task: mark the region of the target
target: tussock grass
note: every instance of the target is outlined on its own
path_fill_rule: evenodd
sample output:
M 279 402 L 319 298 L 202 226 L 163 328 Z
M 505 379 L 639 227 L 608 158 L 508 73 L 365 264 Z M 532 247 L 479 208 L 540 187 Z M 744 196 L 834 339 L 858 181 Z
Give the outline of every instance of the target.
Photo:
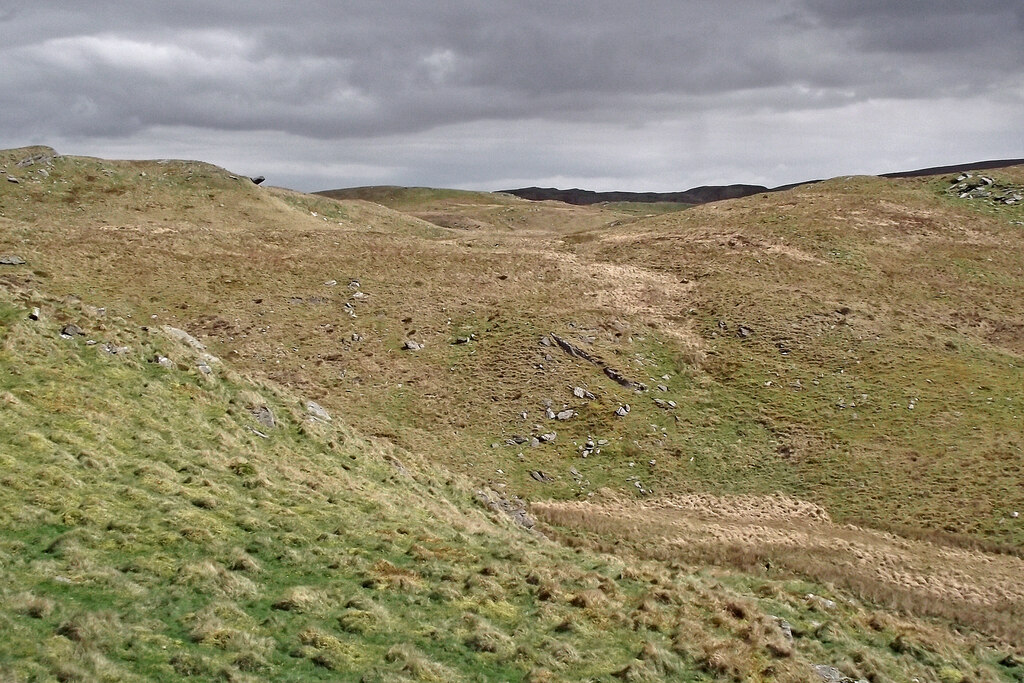
M 937 180 L 838 180 L 797 191 L 642 217 L 632 208 L 541 206 L 487 196 L 406 193 L 399 209 L 257 187 L 218 168 L 195 162 L 114 162 L 66 156 L 21 184 L 0 186 L 0 250 L 20 253 L 30 263 L 4 270 L 0 311 L 0 600 L 0 679 L 412 680 L 432 675 L 497 680 L 801 679 L 818 662 L 875 680 L 934 679 L 937 671 L 979 680 L 1012 680 L 1006 642 L 976 635 L 967 626 L 1005 635 L 1018 617 L 1014 607 L 941 597 L 927 610 L 921 591 L 882 595 L 891 585 L 829 564 L 820 554 L 723 542 L 665 544 L 680 530 L 655 531 L 649 521 L 590 513 L 540 537 L 477 505 L 470 481 L 528 497 L 585 498 L 605 486 L 629 497 L 683 493 L 788 494 L 837 521 L 897 529 L 1009 550 L 992 566 L 1003 567 L 1024 539 L 1009 513 L 1018 508 L 1020 337 L 1019 208 L 983 206 L 949 198 Z M 538 342 L 552 330 L 651 390 L 640 395 L 614 382 L 593 364 Z M 188 330 L 224 361 L 202 371 L 198 351 L 160 331 L 164 323 Z M 553 444 L 504 446 L 505 438 L 558 432 Z M 823 613 L 806 593 L 842 598 L 835 613 Z M 87 336 L 64 341 L 55 334 L 66 322 L 82 326 Z M 331 423 L 309 420 L 308 399 L 331 411 Z M 782 640 L 774 617 L 788 619 L 796 640 Z M 583 460 L 580 449 L 589 437 L 606 441 Z M 545 416 L 566 406 L 578 414 L 565 422 Z M 276 418 L 269 428 L 252 413 L 265 406 Z M 418 353 L 401 350 L 407 339 L 427 342 Z M 8 167 L 29 152 L 3 152 Z M 893 541 L 872 536 L 876 551 Z M 612 416 L 629 402 L 629 418 Z
M 0 676 L 14 680 L 48 679 L 81 680 L 277 679 L 460 680 L 483 675 L 494 680 L 521 680 L 540 663 L 567 676 L 610 676 L 640 650 L 645 636 L 615 618 L 641 585 L 622 576 L 622 563 L 561 548 L 479 506 L 468 483 L 378 439 L 364 439 L 337 420 L 330 425 L 309 424 L 302 401 L 270 383 L 253 383 L 223 364 L 209 376 L 191 372 L 197 353 L 123 319 L 105 318 L 103 336 L 114 335 L 132 351 L 114 356 L 80 339 L 61 339 L 52 323 L 27 320 L 26 301 L 43 300 L 53 312 L 81 316 L 81 310 L 6 282 L 0 296 L 0 387 L 10 407 L 0 428 L 2 442 L 0 630 Z M 266 439 L 255 435 L 251 405 L 269 405 L 278 422 Z M 545 625 L 571 618 L 580 626 L 551 644 Z M 571 606 L 567 594 L 593 597 L 586 610 Z M 149 361 L 157 354 L 175 357 L 173 369 Z M 537 589 L 551 589 L 550 600 L 537 600 Z
M 3 250 L 23 250 L 32 262 L 11 271 L 52 291 L 80 291 L 89 304 L 188 329 L 234 366 L 292 387 L 340 414 L 364 434 L 381 436 L 465 473 L 489 477 L 531 497 L 583 497 L 603 486 L 631 492 L 722 491 L 760 495 L 780 491 L 824 506 L 837 519 L 1021 548 L 1024 526 L 1008 515 L 1024 508 L 1019 486 L 1020 407 L 1014 396 L 1022 380 L 1019 303 L 1024 297 L 1019 269 L 1021 208 L 951 198 L 942 179 L 839 179 L 794 190 L 651 216 L 627 215 L 626 207 L 573 207 L 478 193 L 403 188 L 364 188 L 358 199 L 338 200 L 255 186 L 220 169 L 195 162 L 116 162 L 62 156 L 51 163 L 48 177 L 0 187 Z M 595 366 L 537 344 L 553 329 L 653 389 L 640 397 L 614 383 Z M 508 437 L 558 431 L 556 444 L 537 449 L 501 446 Z M 434 212 L 476 222 L 471 230 L 446 230 L 414 216 Z M 544 417 L 547 402 L 579 413 L 566 423 Z M 590 436 L 610 442 L 583 462 L 578 448 Z M 1020 169 L 1004 169 L 997 181 L 1020 184 Z M 428 342 L 420 353 L 401 352 L 407 338 Z M 612 418 L 613 409 L 628 402 L 634 409 L 626 421 Z M 590 387 L 597 400 L 576 401 L 573 387 Z M 650 395 L 677 402 L 671 411 L 653 404 Z M 529 477 L 537 469 L 555 475 L 543 484 Z M 5 152 L 12 164 L 32 149 Z M 754 331 L 748 339 L 736 337 L 740 324 Z M 368 298 L 354 300 L 353 279 Z M 302 405 L 280 407 L 301 417 Z M 581 479 L 568 475 L 570 457 Z
M 1024 618 L 1024 598 L 1018 578 L 1024 569 L 1019 558 L 907 539 L 804 517 L 797 507 L 792 517 L 781 516 L 769 498 L 762 513 L 748 509 L 749 501 L 719 498 L 706 508 L 669 502 L 632 505 L 613 502 L 605 504 L 535 504 L 531 509 L 547 523 L 598 534 L 591 543 L 604 550 L 617 546 L 620 553 L 625 546 L 642 555 L 670 563 L 686 562 L 730 567 L 758 575 L 796 574 L 832 585 L 843 586 L 868 602 L 906 613 L 934 617 L 969 626 L 1022 647 L 1020 624 Z M 651 596 L 643 598 L 632 618 L 637 622 L 653 626 L 657 623 L 650 615 Z M 734 601 L 726 604 L 727 618 L 745 619 L 751 607 L 746 602 Z M 821 609 L 821 599 L 808 599 L 809 609 Z

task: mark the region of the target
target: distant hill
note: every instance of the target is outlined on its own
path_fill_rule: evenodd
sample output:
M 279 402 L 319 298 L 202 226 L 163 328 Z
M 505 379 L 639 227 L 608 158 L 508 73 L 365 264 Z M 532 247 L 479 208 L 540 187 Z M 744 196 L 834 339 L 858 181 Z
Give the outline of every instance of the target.
M 742 197 L 768 191 L 767 186 L 736 184 L 723 186 L 703 186 L 683 191 L 662 193 L 652 192 L 624 192 L 618 191 L 604 192 L 576 189 L 563 190 L 552 188 L 532 187 L 500 191 L 504 193 L 535 201 L 554 200 L 577 205 L 587 205 L 611 202 L 639 202 L 646 203 L 667 202 L 693 204 L 699 204 Z
M 550 188 L 531 187 L 506 190 L 500 192 L 535 201 L 554 200 L 577 205 L 588 205 L 607 202 L 639 202 L 648 203 L 669 202 L 693 204 L 700 204 L 749 196 L 760 193 L 783 191 L 804 185 L 816 183 L 821 180 L 810 180 L 770 188 L 760 185 L 739 184 L 702 186 L 678 192 L 624 192 L 620 191 L 598 192 L 573 188 L 565 190 Z M 888 178 L 906 178 L 1000 168 L 1024 164 L 1024 159 L 1003 159 L 888 173 L 878 176 Z
M 951 173 L 961 173 L 967 171 L 995 169 L 1020 165 L 1024 165 L 1024 158 L 1008 159 L 982 161 L 956 165 L 932 167 L 914 170 L 881 174 L 880 177 L 891 178 L 904 178 L 946 174 Z

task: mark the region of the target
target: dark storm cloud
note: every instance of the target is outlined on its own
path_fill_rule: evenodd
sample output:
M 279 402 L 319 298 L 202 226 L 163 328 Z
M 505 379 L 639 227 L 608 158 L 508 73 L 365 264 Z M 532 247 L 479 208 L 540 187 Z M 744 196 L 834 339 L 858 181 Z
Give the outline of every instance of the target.
M 334 2 L 121 2 L 94 0 L 88 3 L 38 1 L 0 12 L 0 106 L 4 113 L 3 139 L 103 141 L 156 139 L 170 131 L 189 130 L 198 138 L 221 133 L 246 133 L 296 142 L 316 140 L 321 148 L 359 147 L 368 138 L 382 141 L 376 148 L 426 168 L 430 163 L 407 149 L 422 138 L 437 156 L 443 153 L 445 129 L 451 136 L 480 135 L 477 149 L 486 148 L 488 136 L 546 137 L 557 126 L 573 125 L 584 135 L 579 145 L 600 145 L 640 158 L 658 157 L 658 142 L 635 131 L 645 127 L 683 135 L 695 120 L 694 136 L 716 121 L 743 121 L 751 112 L 772 116 L 831 111 L 873 101 L 992 97 L 1019 107 L 1024 99 L 1024 13 L 1018 1 L 1000 0 L 981 4 L 831 0 L 696 2 L 550 1 L 409 0 Z M 502 177 L 500 168 L 483 169 L 476 161 L 447 176 L 464 184 Z M 627 177 L 634 165 L 624 159 L 608 174 L 595 167 L 582 177 Z M 549 170 L 553 155 L 535 161 L 538 176 Z M 638 140 L 652 149 L 626 150 L 621 140 Z M 289 156 L 283 147 L 265 150 L 285 164 Z M 465 141 L 448 138 L 448 145 L 463 149 Z

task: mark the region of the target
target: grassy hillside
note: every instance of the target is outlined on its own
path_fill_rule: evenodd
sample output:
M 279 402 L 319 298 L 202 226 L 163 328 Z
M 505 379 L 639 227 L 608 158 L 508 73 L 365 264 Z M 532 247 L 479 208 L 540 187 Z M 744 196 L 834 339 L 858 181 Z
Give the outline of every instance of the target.
M 0 152 L 0 167 L 17 182 L 0 182 L 0 247 L 3 300 L 0 307 L 1 600 L 0 677 L 29 680 L 226 678 L 234 680 L 612 680 L 819 680 L 815 664 L 873 680 L 1022 680 L 1017 569 L 1024 546 L 1024 436 L 1021 417 L 1024 208 L 999 198 L 1024 186 L 1024 170 L 1002 169 L 964 198 L 955 178 L 834 180 L 796 190 L 655 215 L 614 207 L 575 207 L 459 193 L 397 192 L 393 208 L 363 198 L 340 200 L 265 187 L 200 162 L 113 162 L 32 148 Z M 534 506 L 542 534 L 520 528 L 498 507 L 521 498 Z M 776 499 L 821 517 L 772 517 Z M 187 331 L 221 361 L 208 359 L 166 326 Z M 438 212 L 477 222 L 470 228 L 429 219 Z M 331 422 L 311 420 L 310 399 L 330 412 Z M 59 336 L 69 322 L 86 333 Z
M 27 286 L 33 278 L 5 276 L 0 285 L 0 400 L 3 406 L 0 497 L 0 676 L 5 680 L 457 680 L 811 680 L 815 666 L 839 666 L 850 675 L 879 677 L 971 675 L 978 680 L 1009 680 L 1005 647 L 866 606 L 842 590 L 801 580 L 711 571 L 683 561 L 664 563 L 623 550 L 614 554 L 563 545 L 513 523 L 515 503 L 380 440 L 358 436 L 339 416 L 325 416 L 305 400 L 270 383 L 249 380 L 174 329 L 139 324 L 71 298 L 52 299 Z
M 187 329 L 244 370 L 263 374 L 342 412 L 356 427 L 533 497 L 585 496 L 599 487 L 660 492 L 786 493 L 825 505 L 836 518 L 880 527 L 972 538 L 1021 548 L 1024 523 L 1009 514 L 1024 511 L 1021 411 L 1022 227 L 1024 208 L 948 193 L 949 179 L 849 179 L 617 223 L 594 207 L 559 207 L 587 227 L 567 232 L 565 220 L 547 230 L 451 230 L 375 204 L 261 189 L 220 169 L 190 162 L 116 162 L 60 157 L 48 165 L 24 168 L 25 182 L 0 186 L 4 226 L 0 248 L 19 252 L 51 290 L 76 293 L 95 306 L 118 300 L 133 312 Z M 601 360 L 597 365 L 540 343 L 551 331 Z M 462 208 L 489 226 L 494 209 L 476 195 Z M 649 387 L 639 394 L 607 377 L 604 364 Z M 1020 168 L 993 172 L 1001 184 L 1022 185 Z M 551 432 L 556 440 L 532 449 L 530 439 Z M 421 209 L 451 200 L 428 192 Z M 568 420 L 549 419 L 548 411 L 576 413 Z M 421 351 L 403 351 L 408 340 L 425 345 Z M 629 404 L 629 416 L 617 419 L 613 411 Z M 576 386 L 596 399 L 577 399 Z

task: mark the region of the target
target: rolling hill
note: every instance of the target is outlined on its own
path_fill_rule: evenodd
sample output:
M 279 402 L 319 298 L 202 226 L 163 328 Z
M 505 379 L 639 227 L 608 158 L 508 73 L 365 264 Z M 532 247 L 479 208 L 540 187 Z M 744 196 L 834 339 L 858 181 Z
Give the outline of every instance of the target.
M 644 680 L 1024 680 L 1020 575 L 1024 554 L 1024 424 L 1019 387 L 1024 379 L 1024 167 L 902 178 L 848 177 L 688 208 L 631 203 L 581 206 L 495 194 L 413 188 L 368 188 L 311 195 L 257 185 L 224 169 L 193 161 L 108 161 L 24 147 L 0 157 L 0 352 L 2 523 L 0 527 L 0 676 L 21 680 Z

